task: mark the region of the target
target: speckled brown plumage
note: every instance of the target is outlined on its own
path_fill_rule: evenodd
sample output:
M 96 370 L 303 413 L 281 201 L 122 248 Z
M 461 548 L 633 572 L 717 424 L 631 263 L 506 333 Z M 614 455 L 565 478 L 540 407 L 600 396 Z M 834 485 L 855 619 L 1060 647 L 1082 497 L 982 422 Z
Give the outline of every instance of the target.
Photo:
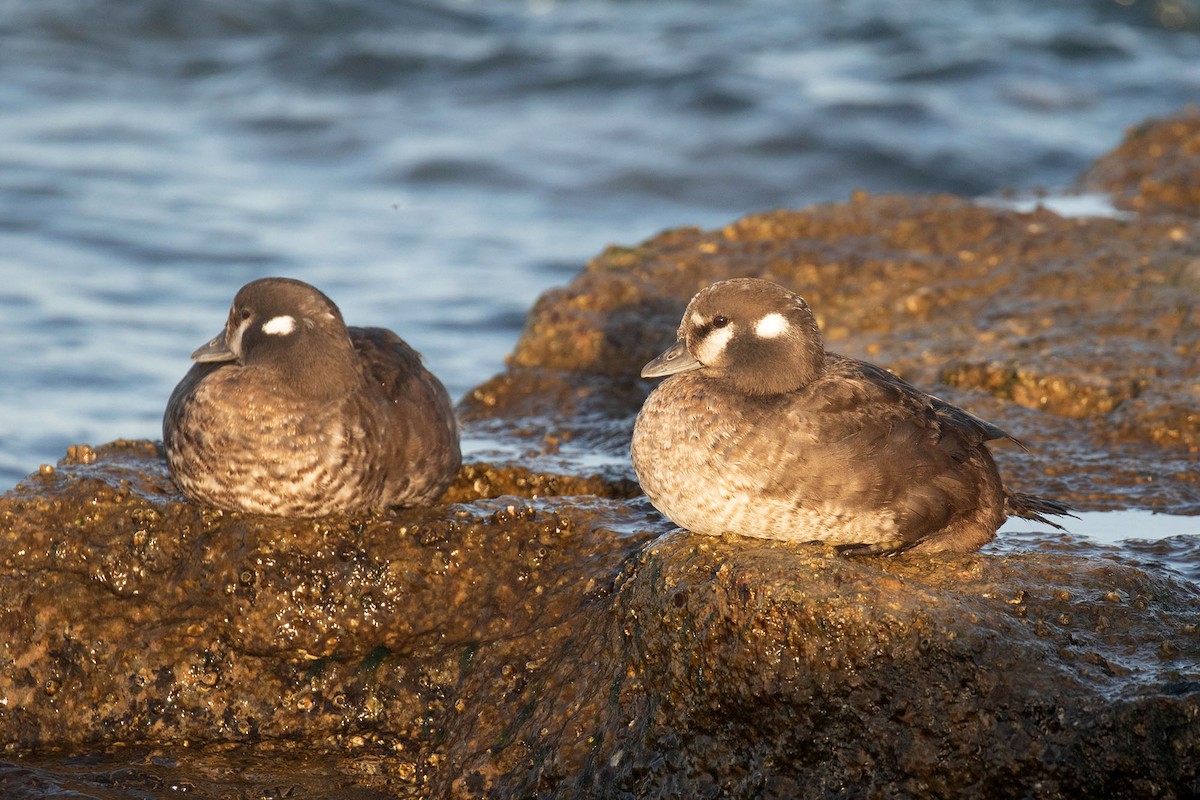
M 164 443 L 171 475 L 184 493 L 197 502 L 222 508 L 285 516 L 310 517 L 435 502 L 447 488 L 461 463 L 457 426 L 448 394 L 438 379 L 424 368 L 419 355 L 393 332 L 380 328 L 347 328 L 336 305 L 314 287 L 292 279 L 270 278 L 247 283 L 235 296 L 224 332 L 192 355 L 197 362 L 172 392 L 163 420 Z
M 742 278 L 715 284 L 699 293 L 685 311 L 677 343 L 643 370 L 644 377 L 671 376 L 652 392 L 638 417 L 632 444 L 633 463 L 643 489 L 657 508 L 675 523 L 698 533 L 729 533 L 803 541 L 823 541 L 875 553 L 907 549 L 968 551 L 987 543 L 1009 513 L 1046 522 L 1042 515 L 1068 513 L 1065 504 L 1006 491 L 985 442 L 1010 437 L 1001 429 L 920 390 L 872 364 L 826 352 L 816 321 L 802 298 L 771 282 Z

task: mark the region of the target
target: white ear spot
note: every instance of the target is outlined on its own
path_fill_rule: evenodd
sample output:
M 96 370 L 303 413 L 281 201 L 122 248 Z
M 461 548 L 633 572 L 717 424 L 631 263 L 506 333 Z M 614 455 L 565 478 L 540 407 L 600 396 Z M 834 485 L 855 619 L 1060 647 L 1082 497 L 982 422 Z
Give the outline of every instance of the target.
M 781 314 L 777 312 L 772 312 L 759 319 L 754 328 L 755 334 L 762 338 L 775 338 L 787 332 L 791 326 L 787 319 Z
M 281 336 L 290 334 L 296 329 L 295 320 L 292 316 L 286 315 L 280 315 L 269 320 L 262 325 L 262 332 L 269 335 L 277 335 Z
M 733 335 L 735 328 L 732 324 L 722 328 L 712 329 L 698 344 L 694 354 L 701 363 L 709 366 L 720 363 L 722 354 Z

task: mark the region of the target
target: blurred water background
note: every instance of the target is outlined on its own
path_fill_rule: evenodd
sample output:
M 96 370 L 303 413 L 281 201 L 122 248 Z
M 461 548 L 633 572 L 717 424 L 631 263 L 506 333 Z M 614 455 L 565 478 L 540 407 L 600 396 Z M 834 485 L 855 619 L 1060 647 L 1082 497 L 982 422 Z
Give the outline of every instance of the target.
M 69 443 L 160 436 L 160 411 L 194 348 L 217 332 L 238 286 L 263 275 L 289 275 L 313 282 L 332 296 L 352 323 L 391 326 L 424 354 L 456 398 L 500 369 L 530 304 L 546 287 L 563 283 L 607 243 L 633 244 L 667 226 L 716 226 L 753 211 L 846 199 L 850 191 L 989 193 L 1063 187 L 1134 124 L 1200 100 L 1200 6 L 1178 0 L 961 0 L 923 4 L 897 0 L 604 1 L 430 0 L 0 0 L 0 489 L 62 454 Z

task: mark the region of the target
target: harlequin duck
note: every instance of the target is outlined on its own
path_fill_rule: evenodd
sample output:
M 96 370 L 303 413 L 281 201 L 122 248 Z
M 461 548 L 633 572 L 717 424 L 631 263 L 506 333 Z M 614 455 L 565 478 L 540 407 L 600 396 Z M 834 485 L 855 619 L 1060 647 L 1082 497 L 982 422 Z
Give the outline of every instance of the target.
M 389 329 L 347 327 L 337 306 L 314 286 L 288 278 L 267 278 L 248 283 L 236 294 L 223 332 L 192 354 L 195 363 L 171 394 L 164 416 L 163 435 L 169 469 L 177 485 L 194 501 L 219 508 L 283 516 L 310 517 L 435 502 L 453 480 L 461 461 L 457 425 L 447 391 L 439 380 L 423 367 L 421 356 Z
M 990 541 L 1008 514 L 1055 525 L 1042 515 L 1069 515 L 1069 505 L 1004 489 L 986 440 L 1014 439 L 1001 429 L 915 387 L 872 364 L 827 352 L 813 313 L 801 297 L 768 280 L 736 279 L 716 283 L 696 294 L 683 315 L 677 343 L 644 367 L 642 377 L 671 376 L 651 393 L 637 418 L 632 443 L 633 468 L 653 506 L 679 526 L 704 534 L 730 533 L 778 539 L 827 542 L 854 552 L 971 551 Z

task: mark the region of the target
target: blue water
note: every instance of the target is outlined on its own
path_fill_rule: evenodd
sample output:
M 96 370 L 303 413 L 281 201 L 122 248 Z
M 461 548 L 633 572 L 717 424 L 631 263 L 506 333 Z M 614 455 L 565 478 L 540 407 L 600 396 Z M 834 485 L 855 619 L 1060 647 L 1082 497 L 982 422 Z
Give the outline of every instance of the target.
M 1195 2 L 974 0 L 940 3 L 793 0 L 609 2 L 285 0 L 0 0 L 0 488 L 62 455 L 69 443 L 158 436 L 161 410 L 192 349 L 218 331 L 235 289 L 252 278 L 280 273 L 313 281 L 335 299 L 351 322 L 391 326 L 423 352 L 456 397 L 502 368 L 529 305 L 542 290 L 565 282 L 608 242 L 632 244 L 667 226 L 721 224 L 755 210 L 845 199 L 852 190 L 980 194 L 1066 185 L 1130 126 L 1200 99 L 1200 13 Z

